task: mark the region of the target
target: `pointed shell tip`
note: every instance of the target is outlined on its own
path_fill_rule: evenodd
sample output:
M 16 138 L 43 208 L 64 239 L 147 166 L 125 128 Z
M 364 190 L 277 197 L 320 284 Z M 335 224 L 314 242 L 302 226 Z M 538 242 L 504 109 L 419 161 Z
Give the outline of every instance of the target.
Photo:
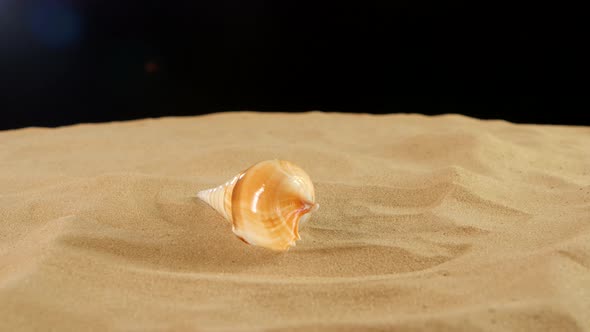
M 204 200 L 205 197 L 204 192 L 205 191 L 199 191 L 198 193 L 197 191 L 196 197 L 197 197 L 202 200 Z

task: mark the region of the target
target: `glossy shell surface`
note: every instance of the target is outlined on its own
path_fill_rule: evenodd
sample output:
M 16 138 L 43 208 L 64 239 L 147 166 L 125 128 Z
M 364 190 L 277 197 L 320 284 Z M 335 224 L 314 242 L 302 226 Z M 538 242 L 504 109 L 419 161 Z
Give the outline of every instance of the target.
M 221 186 L 199 192 L 197 196 L 210 205 L 232 224 L 232 231 L 242 240 L 247 243 L 275 250 L 286 250 L 290 247 L 295 245 L 295 241 L 300 239 L 299 230 L 300 223 L 305 222 L 309 217 L 311 212 L 316 210 L 319 206 L 315 201 L 314 187 L 308 175 L 301 168 L 290 162 L 282 160 L 268 160 L 256 164 L 237 175 Z

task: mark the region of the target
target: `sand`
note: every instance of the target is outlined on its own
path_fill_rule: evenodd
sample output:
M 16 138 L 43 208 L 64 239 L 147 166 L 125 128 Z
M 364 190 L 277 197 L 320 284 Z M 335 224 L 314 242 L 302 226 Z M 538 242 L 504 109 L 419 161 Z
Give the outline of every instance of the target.
M 167 118 L 103 124 L 85 124 L 54 129 L 34 128 L 0 132 L 0 331 L 247 331 L 251 330 L 300 331 L 394 330 L 399 331 L 590 331 L 590 128 L 512 124 L 504 121 L 484 121 L 461 116 L 330 114 L 315 112 L 300 114 L 261 114 L 246 112 L 179 118 Z M 300 230 L 302 238 L 289 252 L 279 253 L 244 244 L 232 234 L 230 227 L 216 212 L 195 197 L 196 191 L 220 184 L 256 161 L 277 158 L 289 160 L 307 170 L 315 184 L 320 208 Z

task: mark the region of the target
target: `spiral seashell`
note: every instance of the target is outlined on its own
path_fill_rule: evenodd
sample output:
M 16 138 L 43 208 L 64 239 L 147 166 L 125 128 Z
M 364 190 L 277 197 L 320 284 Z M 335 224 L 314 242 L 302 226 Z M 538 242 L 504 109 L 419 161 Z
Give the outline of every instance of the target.
M 302 169 L 290 162 L 281 160 L 270 160 L 257 163 L 216 188 L 200 191 L 197 196 L 212 207 L 231 223 L 234 234 L 246 243 L 264 247 L 275 250 L 288 250 L 290 246 L 295 246 L 295 241 L 300 239 L 298 231 L 299 224 L 306 221 L 309 217 L 311 212 L 316 210 L 319 206 L 315 201 L 314 187 L 309 177 Z

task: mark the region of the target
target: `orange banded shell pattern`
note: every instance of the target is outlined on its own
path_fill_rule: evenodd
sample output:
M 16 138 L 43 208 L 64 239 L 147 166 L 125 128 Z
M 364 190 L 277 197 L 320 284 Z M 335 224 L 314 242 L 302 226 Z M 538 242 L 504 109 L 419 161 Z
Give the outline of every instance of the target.
M 290 162 L 281 160 L 268 160 L 256 164 L 237 175 L 221 186 L 199 192 L 198 197 L 210 205 L 232 224 L 232 229 L 235 234 L 246 243 L 281 251 L 286 250 L 295 245 L 295 241 L 300 239 L 299 232 L 299 224 L 307 220 L 311 212 L 316 210 L 319 206 L 315 201 L 314 188 L 310 178 L 302 169 Z

